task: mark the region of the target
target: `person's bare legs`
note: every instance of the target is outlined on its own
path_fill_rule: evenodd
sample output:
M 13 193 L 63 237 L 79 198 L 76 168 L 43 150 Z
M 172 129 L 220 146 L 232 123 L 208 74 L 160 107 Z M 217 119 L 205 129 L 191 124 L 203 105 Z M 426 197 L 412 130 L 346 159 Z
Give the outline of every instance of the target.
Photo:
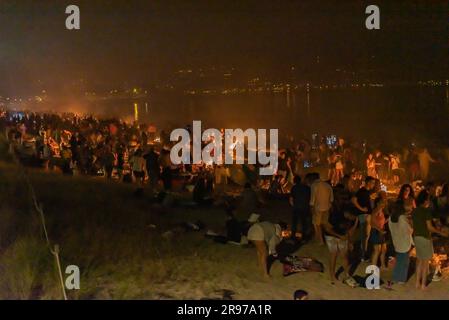
M 421 283 L 422 269 L 422 263 L 421 259 L 417 259 L 416 272 L 416 284 L 415 286 L 417 289 L 421 287 Z
M 269 277 L 268 271 L 267 268 L 267 259 L 268 255 L 267 252 L 267 248 L 264 240 L 255 240 L 253 242 L 256 248 L 257 253 L 258 257 L 258 263 L 263 273 L 264 277 Z
M 381 245 L 377 245 L 377 244 L 373 246 L 373 251 L 372 255 L 371 260 L 372 265 L 376 265 L 377 267 L 377 264 L 379 257 L 381 249 Z
M 429 260 L 422 260 L 421 271 L 421 289 L 424 290 L 427 288 L 427 278 L 429 270 Z
M 341 170 L 338 170 L 337 180 L 337 184 L 341 181 L 344 176 L 344 174 L 343 170 L 339 169 Z
M 348 256 L 348 252 L 347 250 L 342 252 L 341 251 L 342 255 L 343 265 L 344 271 L 347 277 L 351 276 L 350 275 L 350 265 Z
M 324 245 L 324 243 L 322 233 L 322 228 L 320 224 L 314 224 L 315 235 L 315 239 L 322 245 Z
M 381 263 L 381 269 L 388 269 L 388 265 L 386 263 L 386 256 L 387 248 L 385 243 L 381 245 L 380 259 Z
M 330 252 L 330 259 L 329 268 L 331 284 L 334 284 L 337 280 L 335 276 L 336 270 L 335 272 L 336 266 L 336 262 L 338 254 L 337 252 Z
M 334 187 L 337 183 L 338 177 L 338 172 L 339 171 L 335 170 L 331 181 L 331 182 Z
M 365 255 L 368 251 L 368 246 L 370 238 L 371 232 L 371 216 L 370 214 L 366 214 L 365 223 L 365 230 L 363 230 L 361 231 L 365 233 L 365 236 L 364 249 Z

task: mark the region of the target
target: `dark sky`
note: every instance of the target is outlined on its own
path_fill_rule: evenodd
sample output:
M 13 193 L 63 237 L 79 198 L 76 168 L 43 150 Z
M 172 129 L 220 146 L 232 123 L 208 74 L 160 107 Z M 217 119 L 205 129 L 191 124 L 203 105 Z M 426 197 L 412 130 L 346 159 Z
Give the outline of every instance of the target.
M 214 65 L 234 66 L 248 73 L 255 72 L 280 73 L 286 66 L 295 65 L 300 70 L 305 69 L 319 54 L 323 67 L 343 66 L 354 69 L 374 66 L 398 77 L 428 78 L 447 75 L 449 6 L 447 1 L 314 1 L 258 0 L 161 1 L 51 0 L 0 0 L 0 91 L 42 80 L 48 83 L 65 83 L 81 77 L 97 83 L 119 83 L 125 81 L 150 83 L 162 78 L 174 70 L 186 67 L 196 68 Z M 78 4 L 81 11 L 81 31 L 69 31 L 65 29 L 65 7 L 70 4 Z M 381 11 L 381 30 L 369 31 L 365 29 L 365 6 L 378 3 Z

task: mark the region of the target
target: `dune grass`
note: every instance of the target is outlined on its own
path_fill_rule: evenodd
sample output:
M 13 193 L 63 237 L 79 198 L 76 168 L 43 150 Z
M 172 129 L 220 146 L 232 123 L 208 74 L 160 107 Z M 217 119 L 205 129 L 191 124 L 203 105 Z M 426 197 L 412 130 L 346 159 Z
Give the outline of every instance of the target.
M 69 299 L 198 299 L 217 296 L 217 291 L 224 289 L 236 291 L 236 298 L 288 298 L 296 284 L 281 278 L 275 283 L 267 284 L 261 276 L 254 249 L 216 243 L 205 238 L 203 232 L 182 232 L 169 239 L 163 236 L 164 232 L 173 229 L 176 223 L 201 220 L 208 228 L 218 231 L 224 229 L 225 211 L 218 207 L 192 209 L 177 207 L 162 211 L 153 206 L 147 193 L 139 199 L 133 195 L 135 186 L 89 177 L 68 177 L 57 173 L 27 168 L 27 174 L 44 209 L 48 233 L 52 244 L 59 244 L 62 269 L 73 264 L 80 268 L 81 278 L 81 289 L 67 291 Z M 30 193 L 18 168 L 5 153 L 4 145 L 0 143 L 0 209 L 0 299 L 63 299 L 54 258 L 47 247 L 39 217 L 32 204 Z M 268 202 L 260 213 L 268 220 L 275 221 L 281 219 L 288 222 L 290 211 L 285 202 Z M 273 273 L 281 275 L 280 265 L 276 265 Z M 317 275 L 309 275 L 315 284 Z
M 81 289 L 67 291 L 69 299 L 196 299 L 217 297 L 217 291 L 227 289 L 236 292 L 235 298 L 250 299 L 290 299 L 293 292 L 298 289 L 304 289 L 310 292 L 313 299 L 447 299 L 447 282 L 433 283 L 427 294 L 413 289 L 413 280 L 395 291 L 351 289 L 343 284 L 330 285 L 327 273 L 304 273 L 284 278 L 282 274 L 282 266 L 278 263 L 274 264 L 271 272 L 273 279 L 269 281 L 264 280 L 258 268 L 254 249 L 216 243 L 204 237 L 204 232 L 181 232 L 168 240 L 163 234 L 181 222 L 202 220 L 208 228 L 218 231 L 224 228 L 225 211 L 218 207 L 195 209 L 178 207 L 162 210 L 153 206 L 147 193 L 139 199 L 133 195 L 134 186 L 90 177 L 69 177 L 56 173 L 29 169 L 28 174 L 45 211 L 47 227 L 52 244 L 59 244 L 62 269 L 73 264 L 80 268 L 81 278 Z M 0 299 L 63 299 L 54 258 L 47 247 L 39 217 L 32 205 L 30 194 L 16 165 L 0 160 Z M 268 202 L 261 212 L 267 220 L 276 221 L 280 219 L 288 221 L 290 211 L 286 202 Z M 326 265 L 328 256 L 327 248 L 312 243 L 301 248 L 297 254 L 316 257 Z M 364 269 L 360 268 L 357 274 L 364 275 Z
M 164 211 L 154 208 L 147 193 L 139 199 L 133 195 L 135 186 L 89 177 L 67 177 L 60 174 L 34 169 L 26 169 L 45 212 L 47 228 L 52 244 L 59 244 L 61 249 L 60 255 L 62 267 L 73 264 L 79 266 L 81 273 L 81 290 L 68 291 L 69 299 L 147 299 L 170 298 L 200 298 L 211 294 L 216 290 L 243 284 L 246 280 L 238 276 L 246 274 L 241 267 L 241 255 L 233 256 L 237 249 L 245 256 L 250 252 L 251 265 L 257 270 L 250 250 L 227 245 L 216 244 L 205 238 L 203 232 L 183 232 L 170 239 L 163 238 L 162 234 L 180 222 L 201 220 L 210 228 L 218 230 L 224 226 L 225 214 L 223 209 L 216 207 L 201 209 L 172 208 Z M 17 166 L 8 162 L 0 162 L 0 204 L 0 268 L 2 275 L 0 279 L 0 299 L 61 299 L 62 295 L 54 259 L 47 247 L 38 215 L 32 205 L 30 194 Z M 225 273 L 238 274 L 232 278 Z

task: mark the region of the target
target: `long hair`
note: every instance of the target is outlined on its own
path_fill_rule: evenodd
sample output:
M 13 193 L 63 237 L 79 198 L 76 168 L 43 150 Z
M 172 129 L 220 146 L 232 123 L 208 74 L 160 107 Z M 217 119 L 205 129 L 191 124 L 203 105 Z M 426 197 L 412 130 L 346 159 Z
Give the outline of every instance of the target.
M 333 189 L 334 193 L 334 200 L 332 204 L 332 211 L 335 212 L 339 212 L 343 211 L 345 203 L 345 200 L 343 196 L 344 188 L 344 186 L 340 184 L 339 184 Z
M 410 196 L 413 200 L 415 198 L 414 191 L 411 185 L 409 184 L 405 184 L 401 186 L 399 194 L 397 199 L 399 202 L 403 202 L 404 198 L 405 191 L 408 187 L 410 189 L 409 198 Z
M 390 218 L 391 222 L 396 223 L 399 221 L 399 217 L 404 214 L 405 214 L 405 208 L 399 201 L 395 203 L 394 204 L 392 207 L 391 214 Z
M 422 190 L 418 195 L 416 202 L 417 206 L 421 206 L 422 205 L 427 201 L 430 199 L 430 195 L 427 190 Z
M 443 187 L 442 188 L 441 195 L 446 197 L 449 196 L 449 183 L 444 183 Z

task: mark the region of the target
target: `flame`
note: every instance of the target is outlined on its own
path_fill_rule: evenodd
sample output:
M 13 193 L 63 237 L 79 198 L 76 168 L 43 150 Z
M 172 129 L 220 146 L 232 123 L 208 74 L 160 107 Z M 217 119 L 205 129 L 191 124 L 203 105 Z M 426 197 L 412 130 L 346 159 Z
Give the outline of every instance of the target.
M 292 231 L 290 230 L 283 230 L 281 233 L 282 238 L 290 238 L 292 234 Z M 298 232 L 296 232 L 296 238 L 301 238 L 302 236 L 302 234 Z

